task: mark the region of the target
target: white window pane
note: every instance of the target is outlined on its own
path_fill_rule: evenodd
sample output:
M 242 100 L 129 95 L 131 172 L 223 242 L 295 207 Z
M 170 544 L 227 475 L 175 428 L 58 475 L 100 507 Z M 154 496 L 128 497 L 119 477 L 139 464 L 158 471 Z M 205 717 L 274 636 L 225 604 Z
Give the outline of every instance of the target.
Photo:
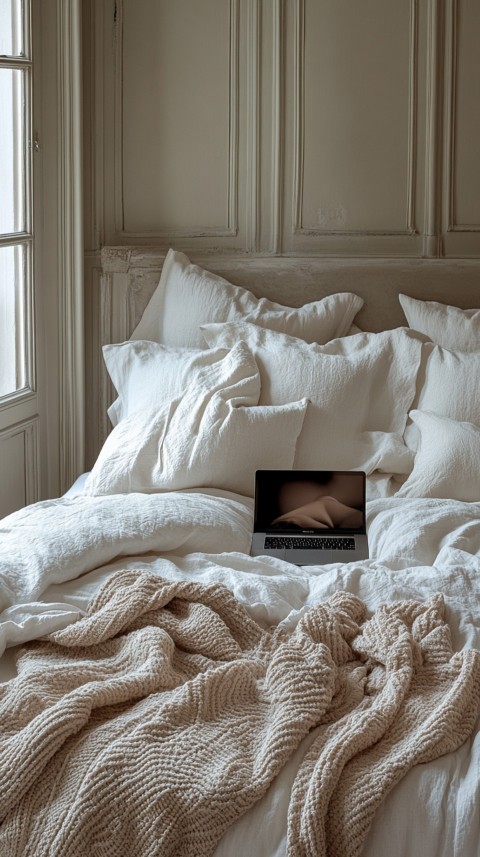
M 26 209 L 25 204 L 26 184 L 25 95 L 25 71 L 17 69 L 0 68 L 0 192 L 1 196 L 0 213 L 0 234 L 26 231 Z
M 17 56 L 23 56 L 25 52 L 24 44 L 23 21 L 23 4 L 22 0 L 0 0 L 0 55 Z
M 31 249 L 21 245 L 16 246 L 0 246 L 0 397 L 10 394 L 26 387 L 27 381 L 26 336 L 26 255 Z

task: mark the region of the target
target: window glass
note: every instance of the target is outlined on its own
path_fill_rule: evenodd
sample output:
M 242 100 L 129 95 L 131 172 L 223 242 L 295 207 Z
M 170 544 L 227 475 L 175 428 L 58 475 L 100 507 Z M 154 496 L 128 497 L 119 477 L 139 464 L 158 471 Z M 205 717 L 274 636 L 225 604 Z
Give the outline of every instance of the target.
M 32 308 L 33 304 L 32 259 L 33 250 L 31 177 L 32 165 L 32 153 L 28 143 L 31 135 L 30 118 L 32 62 L 26 57 L 30 52 L 25 40 L 29 33 L 28 24 L 30 9 L 28 0 L 0 0 L 0 398 L 3 404 L 9 404 L 4 398 L 23 390 L 31 390 L 34 371 L 34 353 Z
M 20 57 L 25 55 L 23 24 L 23 4 L 22 0 L 0 0 L 0 55 Z
M 26 262 L 27 246 L 21 245 L 0 246 L 0 397 L 7 395 L 22 389 L 27 386 L 27 362 L 25 340 L 27 267 Z
M 1 194 L 0 217 L 0 234 L 14 233 L 27 231 L 25 198 L 26 182 L 25 93 L 25 77 L 27 73 L 21 69 L 4 68 L 0 68 L 0 182 Z

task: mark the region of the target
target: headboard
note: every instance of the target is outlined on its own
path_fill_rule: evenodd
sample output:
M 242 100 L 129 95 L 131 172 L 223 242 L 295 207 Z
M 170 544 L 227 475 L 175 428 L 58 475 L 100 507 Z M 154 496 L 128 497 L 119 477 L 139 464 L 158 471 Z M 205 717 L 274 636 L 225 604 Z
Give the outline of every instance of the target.
M 460 259 L 337 258 L 227 255 L 211 252 L 203 255 L 189 254 L 192 261 L 238 285 L 244 286 L 258 296 L 265 296 L 286 305 L 297 306 L 335 292 L 350 291 L 362 297 L 366 303 L 355 321 L 364 330 L 377 331 L 406 324 L 398 298 L 399 292 L 424 300 L 435 300 L 465 308 L 480 306 L 480 259 Z M 100 345 L 127 340 L 139 320 L 148 301 L 158 283 L 167 248 L 119 246 L 102 248 L 97 334 L 92 341 L 92 369 L 98 394 L 89 419 L 95 429 L 91 444 L 91 457 L 95 456 L 110 427 L 106 409 L 115 396 L 103 366 Z

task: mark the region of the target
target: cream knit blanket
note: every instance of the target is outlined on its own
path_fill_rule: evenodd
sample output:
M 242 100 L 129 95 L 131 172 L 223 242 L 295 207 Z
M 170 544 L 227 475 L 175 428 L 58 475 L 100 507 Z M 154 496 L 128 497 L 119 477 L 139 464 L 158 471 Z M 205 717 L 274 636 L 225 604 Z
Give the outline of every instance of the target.
M 296 777 L 289 812 L 288 855 L 359 855 L 375 811 L 384 797 L 414 764 L 431 760 L 460 746 L 472 730 L 480 704 L 480 653 L 471 650 L 453 654 L 440 596 L 428 603 L 403 602 L 382 607 L 367 621 L 364 603 L 344 591 L 307 612 L 293 633 L 263 631 L 224 586 L 170 581 L 141 572 L 126 571 L 114 575 L 96 596 L 85 619 L 24 648 L 18 662 L 19 676 L 0 689 L 0 857 L 118 857 L 210 855 L 226 829 L 262 796 L 303 737 L 314 727 L 320 727 Z

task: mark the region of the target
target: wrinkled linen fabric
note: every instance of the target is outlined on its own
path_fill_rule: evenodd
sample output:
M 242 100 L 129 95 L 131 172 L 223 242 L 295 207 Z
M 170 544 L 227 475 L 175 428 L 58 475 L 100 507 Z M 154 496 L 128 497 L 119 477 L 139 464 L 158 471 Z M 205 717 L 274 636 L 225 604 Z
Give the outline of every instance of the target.
M 223 363 L 232 362 L 230 354 L 224 349 L 205 349 L 175 348 L 151 341 L 136 340 L 115 344 L 105 345 L 102 349 L 105 365 L 114 386 L 118 393 L 118 397 L 107 410 L 113 426 L 117 425 L 119 421 L 139 411 L 143 411 L 154 407 L 159 408 L 181 396 L 184 392 L 193 387 L 201 391 L 210 389 L 215 382 L 215 371 Z M 249 372 L 244 359 L 246 375 L 250 374 L 251 382 L 248 386 L 246 392 L 251 398 L 251 403 L 257 402 L 259 393 L 255 387 L 255 370 L 253 366 Z
M 474 502 L 480 497 L 480 427 L 468 422 L 461 422 L 429 412 L 413 410 L 409 413 L 418 433 L 418 443 L 412 472 L 396 494 L 400 497 L 430 497 L 447 498 Z
M 256 469 L 290 468 L 294 459 L 297 439 L 302 427 L 308 404 L 307 400 L 276 407 L 252 407 L 236 406 L 228 396 L 230 391 L 202 394 L 193 388 L 182 397 L 160 408 L 137 413 L 122 420 L 108 436 L 86 482 L 85 493 L 95 496 L 135 492 L 173 491 L 202 486 L 212 486 L 253 497 Z
M 10 855 L 133 855 L 171 857 L 202 857 L 212 854 L 224 831 L 260 798 L 312 727 L 321 727 L 295 778 L 289 812 L 287 854 L 338 857 L 359 855 L 377 806 L 414 764 L 431 760 L 460 746 L 472 731 L 480 704 L 480 653 L 473 650 L 453 654 L 442 598 L 383 606 L 368 619 L 365 604 L 356 596 L 341 591 L 304 614 L 294 631 L 262 629 L 222 583 L 205 586 L 192 581 L 171 583 L 156 576 L 131 570 L 118 572 L 102 587 L 82 620 L 27 646 L 18 657 L 19 676 L 0 689 L 0 773 L 3 786 L 0 802 L 0 853 Z
M 50 585 L 76 580 L 79 576 L 117 558 L 151 553 L 182 556 L 192 551 L 215 552 L 220 543 L 229 551 L 248 551 L 251 538 L 252 516 L 252 501 L 226 492 L 205 490 L 200 494 L 193 492 L 169 492 L 154 495 L 130 494 L 95 498 L 82 495 L 39 502 L 0 520 L 0 655 L 7 645 L 21 642 L 63 627 L 81 614 L 84 603 L 79 607 L 72 600 L 64 605 L 62 596 L 49 599 L 48 603 L 38 601 Z
M 254 324 L 240 322 L 234 323 L 202 325 L 202 331 L 210 347 L 231 348 L 240 341 L 247 343 L 254 356 L 260 372 L 261 382 L 260 405 L 277 405 L 297 401 L 299 390 L 310 402 L 296 449 L 294 469 L 361 469 L 370 474 L 377 470 L 393 474 L 406 474 L 411 471 L 412 459 L 402 437 L 415 394 L 417 377 L 421 362 L 422 344 L 419 338 L 405 327 L 379 333 L 362 333 L 334 340 L 324 345 L 309 343 L 288 335 L 261 328 Z
M 340 293 L 329 295 L 300 307 L 285 306 L 264 298 L 258 298 L 250 291 L 240 286 L 234 285 L 218 275 L 191 263 L 186 255 L 170 248 L 163 264 L 160 280 L 132 336 L 132 340 L 151 340 L 174 346 L 206 347 L 200 331 L 200 325 L 209 322 L 223 322 L 245 318 L 265 328 L 288 333 L 308 341 L 323 343 L 346 334 L 355 316 L 363 306 L 363 299 L 351 293 Z
M 399 300 L 410 327 L 426 336 L 436 344 L 448 349 L 469 352 L 480 350 L 480 309 L 465 309 L 433 301 L 425 301 L 413 298 L 399 293 Z

